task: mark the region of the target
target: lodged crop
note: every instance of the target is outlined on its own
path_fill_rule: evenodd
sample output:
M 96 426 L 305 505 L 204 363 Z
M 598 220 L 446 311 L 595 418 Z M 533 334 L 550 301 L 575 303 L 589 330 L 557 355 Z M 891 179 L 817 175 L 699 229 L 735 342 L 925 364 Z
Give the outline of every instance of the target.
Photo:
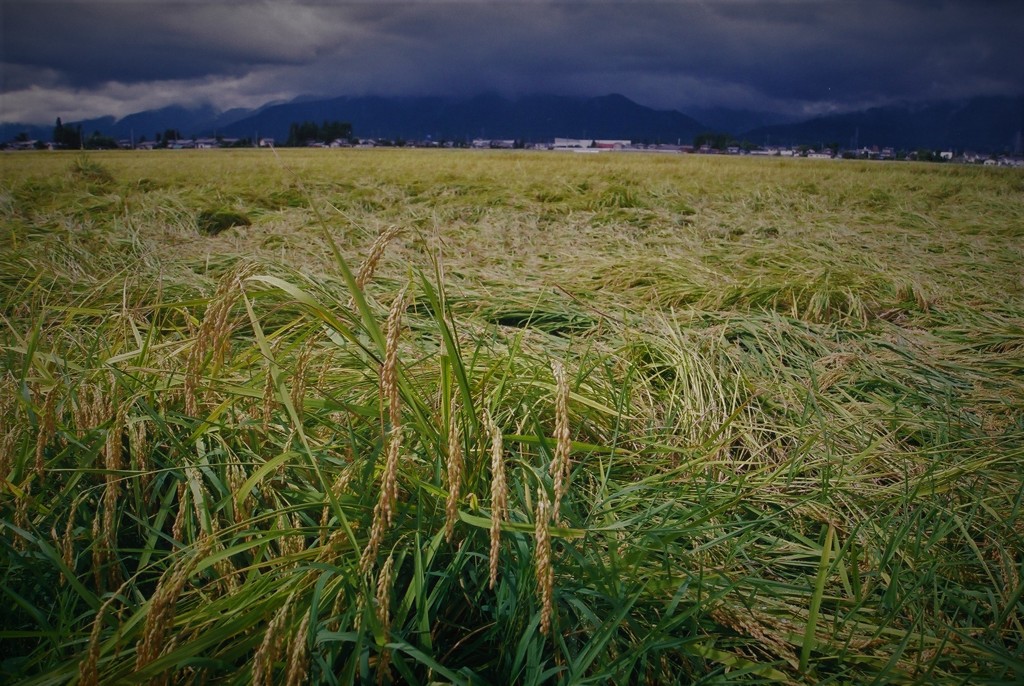
M 747 683 L 1004 683 L 1024 679 L 1021 510 L 1024 455 L 1024 240 L 1024 176 L 1015 171 L 918 165 L 487 152 L 305 151 L 11 156 L 0 184 L 0 355 L 0 678 L 16 683 Z M 195 219 L 209 207 L 229 207 L 247 220 L 204 232 Z

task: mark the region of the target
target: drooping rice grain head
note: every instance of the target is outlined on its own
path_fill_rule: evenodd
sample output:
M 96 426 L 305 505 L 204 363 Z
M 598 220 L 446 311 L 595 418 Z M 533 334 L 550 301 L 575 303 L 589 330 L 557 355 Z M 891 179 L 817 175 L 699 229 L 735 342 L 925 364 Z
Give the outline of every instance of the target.
M 8 476 L 13 466 L 13 458 L 16 444 L 20 436 L 20 428 L 13 426 L 8 428 L 0 437 L 0 479 L 6 479 Z
M 215 370 L 219 369 L 226 357 L 233 328 L 230 315 L 233 307 L 241 296 L 242 290 L 242 282 L 256 271 L 256 264 L 240 264 L 219 283 L 216 292 L 210 301 L 203 319 L 194 338 L 193 345 L 186 360 L 183 388 L 186 413 L 197 417 L 199 409 L 199 387 L 203 370 L 210 366 Z
M 736 631 L 739 635 L 751 637 L 757 640 L 763 649 L 767 649 L 777 658 L 787 661 L 792 667 L 797 668 L 799 663 L 792 645 L 786 642 L 782 637 L 788 634 L 797 636 L 802 628 L 791 622 L 756 612 L 749 608 L 730 608 L 723 605 L 716 608 L 709 613 L 711 619 Z
M 192 556 L 180 560 L 165 572 L 153 593 L 142 634 L 136 645 L 136 671 L 140 670 L 160 656 L 165 649 L 169 649 L 166 639 L 170 633 L 174 622 L 178 600 L 186 582 L 196 564 L 209 553 L 209 541 L 204 545 L 198 547 Z
M 556 384 L 555 420 L 555 434 L 556 442 L 555 453 L 549 469 L 554 481 L 554 499 L 552 507 L 552 519 L 557 522 L 559 518 L 561 502 L 565 492 L 570 472 L 570 464 L 569 457 L 571 445 L 568 410 L 569 387 L 565 369 L 560 361 L 553 360 L 551 366 Z
M 74 500 L 68 513 L 63 535 L 60 542 L 60 548 L 62 559 L 66 567 L 71 570 L 75 570 L 74 547 L 74 538 L 75 520 L 78 509 L 82 501 L 88 494 L 86 493 L 81 493 Z M 61 580 L 61 584 L 66 583 L 63 574 Z
M 138 474 L 139 481 L 144 491 L 148 488 L 153 476 L 149 460 L 146 421 L 142 418 L 138 418 L 127 426 L 131 466 Z
M 110 408 L 114 415 L 114 421 L 108 430 L 104 447 L 105 467 L 107 471 L 104 496 L 105 502 L 104 533 L 108 539 L 111 549 L 115 548 L 116 536 L 114 519 L 121 490 L 120 485 L 120 476 L 116 473 L 124 468 L 123 459 L 123 446 L 122 437 L 125 425 L 125 408 L 121 406 L 116 409 Z M 120 583 L 112 578 L 111 583 Z
M 278 527 L 283 531 L 290 531 L 296 533 L 290 533 L 279 538 L 278 543 L 280 550 L 280 556 L 284 558 L 292 558 L 301 554 L 305 549 L 305 538 L 301 531 L 301 522 L 296 515 L 289 517 L 283 513 L 278 518 Z M 297 564 L 297 561 L 293 561 L 289 564 Z
M 402 227 L 397 225 L 391 227 L 380 234 L 373 243 L 365 259 L 361 264 L 356 275 L 356 284 L 362 290 L 372 279 L 379 262 L 383 255 L 388 244 L 402 231 Z M 354 306 L 354 298 L 350 298 L 346 307 L 351 310 Z
M 553 575 L 551 542 L 548 527 L 551 520 L 551 507 L 546 494 L 541 487 L 537 490 L 537 506 L 535 516 L 535 570 L 538 600 L 541 606 L 541 618 L 540 629 L 542 634 L 547 635 L 550 631 L 553 612 Z
M 390 609 L 391 586 L 393 582 L 394 564 L 394 554 L 388 556 L 387 560 L 381 568 L 378 578 L 376 593 L 376 612 L 377 618 L 382 627 L 385 634 L 389 632 L 391 622 Z
M 119 489 L 117 480 L 108 480 L 105 486 L 102 509 L 103 514 L 101 528 L 101 535 L 106 556 L 106 578 L 107 587 L 112 588 L 120 584 L 121 580 L 119 566 L 112 563 L 113 552 L 117 546 L 116 517 L 119 495 Z M 102 573 L 102 570 L 97 570 L 97 573 Z
M 213 570 L 217 574 L 221 589 L 226 594 L 230 594 L 238 590 L 239 586 L 238 573 L 233 564 L 230 557 L 223 557 L 213 564 Z M 204 533 L 200 540 L 200 546 L 212 553 L 219 553 L 224 550 L 224 546 L 215 533 L 209 534 Z M 216 520 L 213 520 L 213 530 L 217 530 Z
M 75 426 L 76 435 L 79 439 L 83 439 L 88 431 L 94 428 L 94 422 L 92 409 L 95 405 L 94 401 L 94 397 L 96 390 L 95 386 L 91 384 L 82 384 L 78 389 L 75 399 L 74 407 L 72 413 Z
M 240 492 L 247 478 L 245 469 L 236 457 L 232 456 L 226 467 L 228 486 L 232 495 L 231 500 L 234 504 L 234 522 L 240 523 L 247 519 L 251 513 L 254 502 L 251 492 L 247 492 L 240 498 Z
M 253 658 L 252 682 L 254 686 L 274 686 L 273 668 L 283 648 L 286 635 L 285 627 L 289 617 L 292 603 L 294 596 L 290 595 L 285 603 L 278 611 L 267 627 L 262 641 Z
M 92 566 L 95 584 L 97 588 L 104 588 L 103 570 L 109 557 L 108 542 L 104 532 L 103 522 L 105 505 L 101 498 L 97 503 L 96 510 L 93 520 L 91 532 L 92 536 Z
M 5 435 L 11 427 L 15 425 L 17 419 L 15 415 L 18 407 L 18 401 L 17 397 L 18 389 L 18 384 L 10 371 L 6 371 L 0 378 L 0 435 Z
M 46 447 L 54 437 L 56 430 L 56 407 L 58 394 L 56 386 L 47 393 L 46 399 L 40 412 L 39 425 L 35 450 L 35 472 L 40 484 L 45 480 L 45 467 L 44 460 Z
M 446 470 L 448 487 L 449 489 L 446 501 L 446 514 L 445 533 L 446 541 L 450 542 L 454 532 L 454 525 L 458 517 L 458 506 L 463 470 L 463 451 L 461 431 L 457 416 L 457 405 L 455 396 L 453 395 L 449 414 L 448 449 Z
M 203 478 L 202 472 L 193 464 L 186 463 L 184 470 L 187 483 L 199 484 L 199 488 L 194 491 L 189 489 L 198 532 L 210 535 L 216 532 L 207 528 L 206 523 L 207 519 L 204 515 L 205 499 L 211 499 Z M 210 526 L 216 527 L 214 518 L 209 517 Z
M 23 424 L 18 416 L 19 408 L 17 398 L 18 385 L 12 373 L 8 371 L 0 380 L 0 479 L 6 478 L 13 466 L 14 447 L 21 433 L 21 428 Z
M 391 616 L 390 612 L 391 604 L 391 597 L 394 569 L 394 557 L 392 553 L 382 567 L 378 579 L 376 593 L 376 615 L 386 643 L 390 640 Z M 387 680 L 390 670 L 390 651 L 385 647 L 380 653 L 377 668 L 377 683 L 380 684 Z
M 390 526 L 393 520 L 397 497 L 397 475 L 399 459 L 402 443 L 402 428 L 397 426 L 397 430 L 393 430 L 389 444 L 381 490 L 381 515 L 386 526 Z
M 308 638 L 310 619 L 310 613 L 306 612 L 292 640 L 286 668 L 286 686 L 301 686 L 305 681 L 308 670 Z
M 342 528 L 338 528 L 333 531 L 320 544 L 317 554 L 316 561 L 319 563 L 329 563 L 336 560 L 337 556 L 344 546 L 348 539 L 348 533 Z
M 184 482 L 180 482 L 177 488 L 177 512 L 172 527 L 172 536 L 175 541 L 183 541 L 184 530 L 188 513 L 188 504 L 189 492 Z
M 398 356 L 398 346 L 402 325 L 401 319 L 404 310 L 407 288 L 403 288 L 392 303 L 387 321 L 385 359 L 381 369 L 380 382 L 381 397 L 387 402 L 389 419 L 392 427 L 397 427 L 400 423 L 400 400 L 397 376 Z
M 491 488 L 491 516 L 490 539 L 489 572 L 490 588 L 494 587 L 497 581 L 500 546 L 500 531 L 501 523 L 507 519 L 508 495 L 504 457 L 502 432 L 493 419 L 488 416 L 488 422 L 491 435 L 491 469 L 492 473 Z
M 368 572 L 373 565 L 385 532 L 391 524 L 397 497 L 397 470 L 398 460 L 401 448 L 401 426 L 398 431 L 392 431 L 389 440 L 387 457 L 379 497 L 373 511 L 373 518 L 369 540 L 363 550 L 360 561 L 360 568 L 362 573 Z
M 292 404 L 301 421 L 304 413 L 304 404 L 307 384 L 306 383 L 307 368 L 314 349 L 315 340 L 312 338 L 303 344 L 296 359 L 292 380 L 291 395 Z
M 385 531 L 391 525 L 397 498 L 397 472 L 402 443 L 402 432 L 400 412 L 400 400 L 397 376 L 397 356 L 402 314 L 406 291 L 404 287 L 392 304 L 388 319 L 385 353 L 385 357 L 380 376 L 380 394 L 387 402 L 390 428 L 387 432 L 387 448 L 385 465 L 379 497 L 374 509 L 370 537 L 361 557 L 360 567 L 364 574 L 372 567 Z
M 98 665 L 100 650 L 100 644 L 99 640 L 104 622 L 104 617 L 108 609 L 119 596 L 119 593 L 112 593 L 100 607 L 94 619 L 85 653 L 85 658 L 79 663 L 79 679 L 78 683 L 82 686 L 100 686 Z

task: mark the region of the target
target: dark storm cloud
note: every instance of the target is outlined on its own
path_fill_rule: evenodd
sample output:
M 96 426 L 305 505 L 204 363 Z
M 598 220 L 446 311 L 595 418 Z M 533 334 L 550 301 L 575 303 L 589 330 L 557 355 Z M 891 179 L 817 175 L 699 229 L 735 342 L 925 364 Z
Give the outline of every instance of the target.
M 825 0 L 666 2 L 312 2 L 23 2 L 12 0 L 3 3 L 4 117 L 69 101 L 97 108 L 123 102 L 119 115 L 145 104 L 206 99 L 225 107 L 311 92 L 327 94 L 471 94 L 486 90 L 512 95 L 537 92 L 592 94 L 621 92 L 647 105 L 679 108 L 716 105 L 809 112 L 843 109 L 902 101 L 1024 91 L 1024 19 L 1016 1 L 927 2 L 912 0 Z
M 111 81 L 130 82 L 203 77 L 215 74 L 237 75 L 255 67 L 277 64 L 307 64 L 313 61 L 335 37 L 316 16 L 322 9 L 286 4 L 111 2 L 53 2 L 45 0 L 30 3 L 6 2 L 3 52 L 5 61 L 21 66 L 56 70 L 70 86 L 90 86 Z

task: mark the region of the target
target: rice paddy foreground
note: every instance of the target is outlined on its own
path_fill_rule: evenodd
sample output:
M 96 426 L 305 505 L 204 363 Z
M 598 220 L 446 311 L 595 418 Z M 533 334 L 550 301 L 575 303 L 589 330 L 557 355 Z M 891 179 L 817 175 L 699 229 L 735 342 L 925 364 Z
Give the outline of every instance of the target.
M 1024 445 L 1024 176 L 1018 171 L 930 165 L 723 158 L 446 151 L 286 151 L 7 155 L 2 160 L 0 449 L 3 611 L 0 677 L 21 683 L 611 683 L 1006 683 L 1024 679 L 1021 522 Z

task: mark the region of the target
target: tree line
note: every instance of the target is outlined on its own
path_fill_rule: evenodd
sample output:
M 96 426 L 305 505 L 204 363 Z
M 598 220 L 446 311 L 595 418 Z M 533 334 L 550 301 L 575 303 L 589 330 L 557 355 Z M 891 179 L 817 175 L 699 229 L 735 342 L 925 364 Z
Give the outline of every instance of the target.
M 312 121 L 292 122 L 289 128 L 289 134 L 284 146 L 297 147 L 320 143 L 330 143 L 337 140 L 350 141 L 353 137 L 353 129 L 351 123 L 340 121 L 325 121 L 319 125 Z

